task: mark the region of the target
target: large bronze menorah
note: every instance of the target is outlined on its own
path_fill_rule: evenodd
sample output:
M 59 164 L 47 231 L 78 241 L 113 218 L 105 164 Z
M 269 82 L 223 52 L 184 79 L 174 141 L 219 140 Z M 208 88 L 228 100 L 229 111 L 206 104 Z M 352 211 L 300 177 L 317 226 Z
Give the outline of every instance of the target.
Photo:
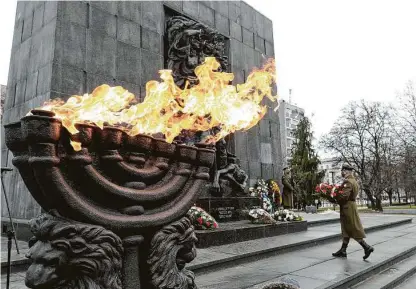
M 112 127 L 99 128 L 93 125 L 77 124 L 78 134 L 70 135 L 59 120 L 50 112 L 33 110 L 31 115 L 22 118 L 20 122 L 5 125 L 6 144 L 13 153 L 13 163 L 18 169 L 26 185 L 35 199 L 47 213 L 31 221 L 31 228 L 34 235 L 28 257 L 33 260 L 26 277 L 26 284 L 31 288 L 121 288 L 196 288 L 193 273 L 183 267 L 196 257 L 196 252 L 194 244 L 197 239 L 190 221 L 185 215 L 197 198 L 199 190 L 209 179 L 209 172 L 214 161 L 215 151 L 202 144 L 198 144 L 194 147 L 175 143 L 168 143 L 163 140 L 144 135 L 130 136 L 120 129 Z M 75 152 L 69 141 L 81 142 L 81 149 Z

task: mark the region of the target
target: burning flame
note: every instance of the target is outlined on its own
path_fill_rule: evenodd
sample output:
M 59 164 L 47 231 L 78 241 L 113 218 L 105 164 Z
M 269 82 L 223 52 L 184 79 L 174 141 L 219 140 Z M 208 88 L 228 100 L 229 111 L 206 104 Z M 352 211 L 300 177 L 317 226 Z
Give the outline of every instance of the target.
M 102 128 L 106 124 L 123 128 L 129 135 L 164 133 L 167 142 L 172 142 L 183 130 L 192 131 L 206 131 L 218 126 L 219 130 L 215 135 L 207 137 L 205 141 L 211 143 L 215 142 L 229 134 L 239 130 L 247 130 L 257 124 L 266 113 L 267 109 L 261 102 L 265 96 L 274 102 L 278 97 L 272 95 L 272 83 L 276 81 L 274 60 L 270 59 L 262 68 L 254 70 L 248 77 L 246 83 L 235 86 L 229 84 L 235 76 L 231 73 L 215 72 L 221 66 L 214 57 L 206 57 L 204 63 L 194 69 L 199 83 L 189 89 L 188 84 L 183 90 L 176 86 L 170 70 L 163 70 L 159 71 L 162 82 L 150 81 L 146 84 L 146 97 L 142 103 L 134 104 L 135 98 L 133 94 L 119 86 L 113 87 L 104 84 L 98 87 L 90 94 L 72 96 L 65 102 L 61 100 L 53 100 L 47 103 L 40 109 L 54 112 L 56 118 L 62 119 L 62 123 L 72 135 L 78 132 L 74 125 L 78 123 L 92 123 Z M 80 143 L 70 142 L 75 150 L 81 150 Z

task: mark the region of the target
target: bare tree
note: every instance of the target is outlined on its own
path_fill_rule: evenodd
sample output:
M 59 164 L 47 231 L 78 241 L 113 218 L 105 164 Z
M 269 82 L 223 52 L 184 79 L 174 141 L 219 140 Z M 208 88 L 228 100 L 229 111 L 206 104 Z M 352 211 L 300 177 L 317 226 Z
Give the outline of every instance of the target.
M 389 107 L 386 106 L 379 102 L 369 102 L 361 101 L 359 102 L 352 102 L 347 105 L 329 133 L 322 138 L 320 144 L 327 150 L 335 154 L 339 160 L 350 164 L 355 168 L 361 180 L 363 189 L 371 203 L 372 207 L 382 211 L 381 200 L 381 196 L 385 188 L 386 183 L 382 176 L 383 162 L 385 160 L 386 140 L 389 139 L 389 120 L 391 116 Z
M 416 86 L 414 81 L 408 81 L 403 91 L 397 94 L 397 107 L 395 113 L 397 116 L 397 121 L 395 125 L 395 138 L 400 141 L 397 145 L 398 150 L 397 154 L 400 159 L 400 162 L 398 166 L 398 177 L 396 181 L 398 187 L 397 192 L 399 188 L 403 189 L 406 197 L 406 202 L 412 196 L 416 198 Z

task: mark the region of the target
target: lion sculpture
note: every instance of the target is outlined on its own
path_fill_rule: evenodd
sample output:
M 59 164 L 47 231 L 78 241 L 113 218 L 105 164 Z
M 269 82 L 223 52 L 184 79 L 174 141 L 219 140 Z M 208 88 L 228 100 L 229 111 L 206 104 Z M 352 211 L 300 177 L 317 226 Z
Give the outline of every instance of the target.
M 184 268 L 186 264 L 192 261 L 196 256 L 196 252 L 195 243 L 197 240 L 191 221 L 187 217 L 183 217 L 182 219 L 164 227 L 154 235 L 151 242 L 150 253 L 147 262 L 149 266 L 151 277 L 151 284 L 153 288 L 162 289 L 196 289 L 197 287 L 194 281 L 194 273 Z
M 121 275 L 123 251 L 122 241 L 117 235 L 110 231 L 98 226 L 79 223 L 47 214 L 43 214 L 31 221 L 30 226 L 34 236 L 29 242 L 30 249 L 26 255 L 32 262 L 26 274 L 25 283 L 27 287 L 39 289 L 47 288 L 52 289 L 122 289 Z

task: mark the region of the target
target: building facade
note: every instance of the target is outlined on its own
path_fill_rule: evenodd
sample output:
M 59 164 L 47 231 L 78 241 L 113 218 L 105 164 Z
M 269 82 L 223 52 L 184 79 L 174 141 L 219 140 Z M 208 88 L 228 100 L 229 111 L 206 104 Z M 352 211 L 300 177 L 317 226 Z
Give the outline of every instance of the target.
M 318 165 L 318 168 L 320 171 L 323 170 L 325 171 L 325 175 L 322 181 L 323 182 L 331 184 L 336 184 L 341 182 L 342 181 L 341 170 L 342 163 L 340 162 L 335 158 L 324 158 L 322 159 L 321 160 L 321 164 Z
M 278 112 L 279 116 L 280 128 L 280 139 L 282 151 L 284 166 L 290 165 L 292 157 L 292 149 L 295 138 L 294 134 L 297 126 L 300 121 L 304 116 L 305 112 L 304 109 L 299 107 L 284 100 L 281 99 Z

